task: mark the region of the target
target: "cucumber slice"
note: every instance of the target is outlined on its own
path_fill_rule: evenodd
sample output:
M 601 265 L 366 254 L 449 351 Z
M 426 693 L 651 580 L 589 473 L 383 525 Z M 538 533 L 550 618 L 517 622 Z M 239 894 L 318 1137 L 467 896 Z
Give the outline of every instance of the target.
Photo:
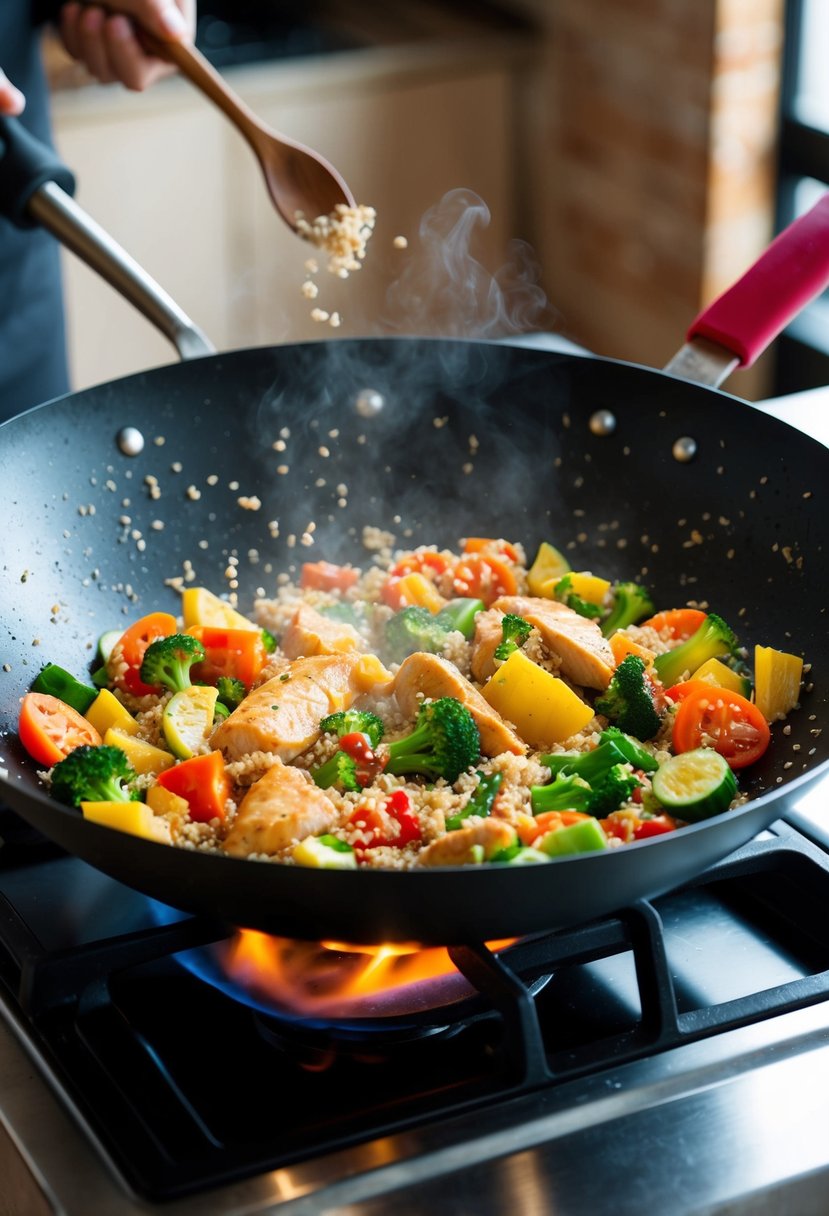
M 123 635 L 124 630 L 110 630 L 103 633 L 100 637 L 98 643 L 98 654 L 102 662 L 106 663 L 114 647 Z
M 734 774 L 723 757 L 711 748 L 699 748 L 672 757 L 658 768 L 652 778 L 653 793 L 663 807 L 677 817 L 689 822 L 696 822 L 721 813 L 727 809 L 737 792 L 737 784 Z
M 356 856 L 352 848 L 346 843 L 326 834 L 322 837 L 309 836 L 295 846 L 292 853 L 293 859 L 297 865 L 313 868 L 332 869 L 357 869 Z
M 162 717 L 162 730 L 170 751 L 179 759 L 190 759 L 204 744 L 212 731 L 217 695 L 217 688 L 199 685 L 186 688 L 175 694 L 165 706 Z

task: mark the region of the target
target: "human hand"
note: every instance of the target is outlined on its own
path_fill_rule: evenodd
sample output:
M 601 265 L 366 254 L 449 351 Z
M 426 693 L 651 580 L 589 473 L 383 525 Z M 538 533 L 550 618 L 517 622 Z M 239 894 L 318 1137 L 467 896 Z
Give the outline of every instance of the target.
M 25 97 L 8 79 L 0 69 L 0 115 L 11 116 L 17 116 L 22 112 L 25 106 Z
M 102 83 L 119 81 L 131 90 L 142 91 L 157 80 L 176 69 L 143 51 L 136 30 L 142 26 L 163 40 L 182 41 L 193 37 L 195 30 L 195 14 L 196 0 L 107 0 L 106 9 L 72 0 L 60 9 L 59 24 L 61 38 L 70 55 L 84 64 L 91 74 Z

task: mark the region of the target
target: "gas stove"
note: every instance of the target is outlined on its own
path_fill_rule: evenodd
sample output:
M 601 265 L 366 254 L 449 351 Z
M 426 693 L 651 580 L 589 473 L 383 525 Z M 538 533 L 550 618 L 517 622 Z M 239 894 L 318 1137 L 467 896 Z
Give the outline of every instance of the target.
M 341 1213 L 504 1212 L 709 1214 L 824 1213 L 829 1205 L 829 920 L 829 845 L 820 826 L 827 783 L 808 796 L 815 813 L 782 821 L 679 891 L 579 928 L 521 940 L 494 953 L 480 943 L 450 951 L 459 976 L 430 1001 L 381 1018 L 302 1018 L 248 999 L 210 980 L 211 961 L 227 941 L 226 925 L 165 914 L 156 905 L 52 846 L 6 811 L 0 826 L 0 1106 L 5 1212 L 82 1214 Z

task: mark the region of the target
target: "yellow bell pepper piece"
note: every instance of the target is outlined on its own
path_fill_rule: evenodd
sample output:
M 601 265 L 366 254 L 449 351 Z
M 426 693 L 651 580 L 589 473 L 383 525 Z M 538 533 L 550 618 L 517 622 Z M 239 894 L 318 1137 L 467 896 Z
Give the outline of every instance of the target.
M 187 818 L 189 814 L 189 804 L 186 799 L 157 784 L 148 789 L 146 795 L 146 803 L 157 816 L 173 815 Z
M 168 844 L 172 844 L 172 837 L 169 825 L 166 820 L 156 817 L 150 807 L 138 801 L 124 802 L 90 801 L 81 803 L 81 808 L 84 818 L 93 822 L 144 838 Z
M 781 719 L 798 704 L 803 670 L 803 661 L 800 657 L 768 647 L 755 646 L 755 701 L 758 708 L 769 723 Z
M 139 730 L 139 724 L 115 696 L 107 689 L 102 689 L 86 713 L 86 718 L 103 738 L 109 729 L 113 728 L 126 735 L 136 734 Z
M 258 626 L 233 608 L 231 605 L 203 587 L 186 588 L 182 594 L 182 610 L 185 629 L 194 626 L 238 629 L 259 630 Z
M 552 580 L 558 581 L 565 574 L 571 571 L 570 563 L 562 553 L 547 542 L 542 542 L 532 565 L 527 573 L 527 584 L 530 594 L 536 596 L 543 595 L 542 586 Z
M 586 602 L 598 606 L 602 605 L 606 595 L 611 585 L 610 581 L 594 575 L 588 572 L 568 572 L 570 580 L 569 590 Z M 553 576 L 541 584 L 538 594 L 546 598 L 555 598 L 555 589 L 563 576 Z
M 711 658 L 701 665 L 693 674 L 693 679 L 706 681 L 717 687 L 733 691 L 745 697 L 750 696 L 750 683 L 747 678 L 740 675 L 716 658 Z
M 108 745 L 118 747 L 124 752 L 135 771 L 140 774 L 156 774 L 172 766 L 176 759 L 168 752 L 144 741 L 122 733 L 111 727 L 104 736 L 104 743 Z
M 399 596 L 403 606 L 420 606 L 435 614 L 443 608 L 446 602 L 437 590 L 431 581 L 419 572 L 412 572 L 401 577 L 395 584 L 395 589 Z
M 541 748 L 557 742 L 562 742 L 583 729 L 593 717 L 593 709 L 583 701 L 561 680 L 531 661 L 519 650 L 515 650 L 497 670 L 482 689 L 483 696 L 500 715 L 514 724 L 520 736 L 531 746 Z

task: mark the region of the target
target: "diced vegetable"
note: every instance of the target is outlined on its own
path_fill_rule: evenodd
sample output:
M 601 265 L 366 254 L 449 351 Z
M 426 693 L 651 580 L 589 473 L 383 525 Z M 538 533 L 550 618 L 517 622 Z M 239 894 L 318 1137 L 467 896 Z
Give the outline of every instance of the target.
M 654 668 L 663 685 L 667 687 L 679 681 L 686 672 L 693 676 L 702 664 L 710 658 L 732 653 L 737 645 L 736 636 L 726 622 L 717 614 L 709 613 L 694 633 L 668 652 L 656 656 Z
M 102 689 L 85 714 L 87 720 L 98 732 L 103 737 L 109 729 L 114 728 L 123 734 L 130 735 L 138 733 L 139 729 L 139 724 L 118 699 L 107 689 Z
M 707 682 L 716 686 L 728 689 L 748 698 L 751 692 L 751 684 L 750 680 L 716 658 L 711 658 L 702 664 L 694 673 L 694 680 Z
M 185 799 L 189 805 L 191 819 L 198 822 L 208 822 L 214 819 L 224 820 L 227 812 L 226 805 L 231 793 L 231 782 L 225 770 L 222 752 L 214 751 L 204 755 L 200 755 L 183 761 L 159 774 L 157 780 L 165 788 Z
M 293 859 L 297 865 L 315 868 L 330 869 L 357 869 L 357 860 L 353 847 L 333 836 L 327 835 L 320 837 L 309 836 L 295 846 L 292 852 Z
M 189 806 L 185 799 L 156 783 L 147 790 L 146 802 L 156 815 L 172 815 L 184 818 L 189 814 Z
M 389 578 L 381 591 L 384 602 L 396 610 L 409 606 L 418 606 L 426 609 L 432 613 L 438 613 L 444 606 L 446 602 L 429 579 L 419 572 L 412 572 L 397 578 Z
M 490 552 L 503 557 L 513 564 L 519 564 L 522 560 L 515 545 L 501 538 L 497 539 L 493 538 L 470 537 L 465 539 L 463 546 L 464 553 L 471 553 Z
M 108 673 L 113 683 L 124 688 L 134 696 L 146 696 L 157 690 L 143 682 L 140 677 L 140 670 L 146 650 L 152 641 L 178 632 L 175 618 L 168 613 L 156 612 L 147 615 L 132 624 L 121 636 L 111 651 L 107 664 Z M 124 670 L 120 669 L 123 662 Z
M 173 842 L 169 824 L 165 819 L 157 817 L 149 806 L 139 802 L 105 802 L 86 801 L 81 803 L 81 809 L 85 819 L 124 832 L 168 845 Z
M 482 693 L 491 706 L 503 717 L 514 724 L 522 738 L 532 746 L 541 747 L 566 740 L 584 728 L 593 716 L 593 709 L 579 698 L 562 680 L 543 669 L 518 650 L 513 652 L 482 689 Z
M 550 860 L 549 855 L 539 849 L 531 847 L 518 847 L 503 863 L 512 866 L 546 863 Z M 501 859 L 497 856 L 491 860 L 496 863 Z
M 453 594 L 460 597 L 476 597 L 481 599 L 487 606 L 500 596 L 514 595 L 517 590 L 517 579 L 510 564 L 505 560 L 487 553 L 472 553 L 462 557 L 455 566 L 453 574 Z
M 466 597 L 459 597 L 448 602 L 439 612 L 436 617 L 437 622 L 449 630 L 458 631 L 468 640 L 474 636 L 475 630 L 475 619 L 479 612 L 484 611 L 485 605 L 481 599 Z
M 490 815 L 494 802 L 503 780 L 503 774 L 499 772 L 486 775 L 480 771 L 478 785 L 468 802 L 458 814 L 448 817 L 445 822 L 446 830 L 451 831 L 463 826 L 463 821 L 471 816 L 486 817 Z
M 98 690 L 79 681 L 67 671 L 54 663 L 50 663 L 43 667 L 31 686 L 31 692 L 48 694 L 56 697 L 84 715 L 98 695 Z
M 123 635 L 123 630 L 109 630 L 100 635 L 98 642 L 98 655 L 103 663 L 107 662 L 114 647 Z
M 534 596 L 546 595 L 551 599 L 552 582 L 557 581 L 565 574 L 571 571 L 570 563 L 564 555 L 548 542 L 541 542 L 532 565 L 527 573 L 527 584 L 530 594 Z M 546 594 L 543 589 L 546 584 L 548 588 Z
M 539 850 L 551 857 L 602 850 L 608 847 L 607 837 L 597 819 L 590 818 L 566 827 L 557 828 L 543 836 L 537 844 Z
M 798 656 L 767 647 L 755 646 L 755 704 L 766 720 L 772 722 L 781 719 L 798 704 L 803 670 L 803 660 Z
M 79 746 L 99 746 L 102 742 L 100 734 L 78 711 L 50 694 L 31 692 L 23 696 L 18 722 L 18 732 L 22 745 L 31 757 L 48 769 Z
M 703 747 L 670 757 L 653 775 L 652 784 L 653 792 L 659 803 L 673 815 L 690 822 L 695 822 L 721 813 L 727 809 L 737 792 L 736 779 L 726 759 L 712 748 Z
M 609 639 L 609 644 L 617 666 L 629 655 L 634 655 L 642 659 L 648 668 L 652 667 L 656 653 L 632 640 L 627 634 L 621 631 L 616 631 Z
M 313 563 L 303 563 L 300 579 L 300 587 L 304 589 L 314 589 L 328 591 L 335 590 L 346 591 L 358 581 L 360 575 L 359 570 L 349 566 L 344 566 L 325 561 L 321 561 Z
M 658 763 L 654 756 L 643 747 L 638 740 L 615 727 L 609 727 L 600 734 L 600 744 L 611 742 L 623 756 L 624 760 L 643 772 L 651 772 L 657 769 Z
M 167 743 L 174 756 L 180 759 L 186 759 L 192 756 L 204 746 L 212 730 L 218 693 L 216 688 L 208 686 L 191 686 L 175 694 L 165 706 L 162 717 L 162 729 Z
M 267 656 L 259 630 L 235 629 L 220 627 L 195 626 L 188 629 L 188 633 L 199 640 L 204 647 L 205 658 L 191 669 L 191 680 L 215 685 L 221 676 L 240 680 L 248 690 L 265 665 Z
M 182 612 L 185 630 L 195 625 L 220 628 L 256 630 L 260 628 L 222 599 L 203 587 L 185 588 L 182 594 Z
M 706 613 L 702 610 L 687 607 L 662 611 L 646 620 L 640 622 L 641 626 L 651 628 L 660 634 L 666 634 L 674 641 L 684 641 L 693 635 L 706 618 Z
M 173 765 L 174 759 L 170 753 L 147 742 L 123 733 L 116 729 L 110 728 L 105 732 L 104 741 L 106 745 L 120 748 L 125 754 L 135 771 L 140 774 L 157 774 Z
M 703 745 L 711 746 L 726 759 L 732 769 L 741 768 L 753 763 L 761 757 L 769 746 L 770 738 L 769 726 L 757 706 L 738 694 L 694 681 L 698 686 L 681 701 L 675 715 L 673 727 L 673 749 L 677 754 L 691 751 Z
M 570 571 L 565 577 L 569 580 L 566 590 L 587 603 L 598 607 L 602 605 L 611 586 L 610 580 L 595 576 L 588 572 L 580 572 Z M 554 578 L 542 584 L 541 594 L 550 598 L 559 598 L 556 593 L 563 579 Z

